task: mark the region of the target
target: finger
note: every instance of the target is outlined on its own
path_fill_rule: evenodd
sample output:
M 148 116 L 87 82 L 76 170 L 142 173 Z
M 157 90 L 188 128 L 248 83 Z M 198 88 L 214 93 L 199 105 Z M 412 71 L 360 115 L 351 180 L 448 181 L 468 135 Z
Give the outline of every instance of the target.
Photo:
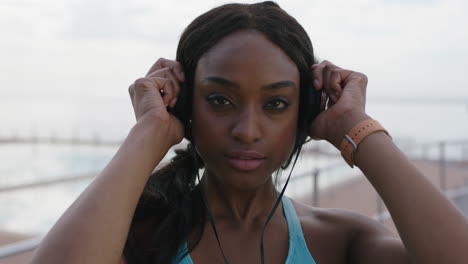
M 342 69 L 340 69 L 340 73 L 342 81 L 342 86 L 345 87 L 347 83 L 353 80 L 360 79 L 366 79 L 366 76 L 360 73 L 355 72 L 350 70 Z
M 322 73 L 324 65 L 316 64 L 315 63 L 312 67 L 313 85 L 316 91 L 317 90 L 321 90 L 322 88 L 322 81 L 321 83 L 322 77 Z
M 167 66 L 162 66 L 167 64 L 167 63 L 165 58 L 159 58 L 151 67 L 146 76 L 148 76 L 152 73 L 156 71 L 166 67 Z
M 146 92 L 155 90 L 159 91 L 161 90 L 165 90 L 166 83 L 170 81 L 169 80 L 165 78 L 159 77 L 143 77 L 138 79 L 137 79 L 132 86 L 133 88 L 133 95 L 135 99 L 139 98 L 144 95 L 145 95 Z
M 342 82 L 342 86 L 344 87 L 342 93 L 350 94 L 351 95 L 355 98 L 359 98 L 360 102 L 361 102 L 363 107 L 365 107 L 366 94 L 367 86 L 368 81 L 367 76 L 359 72 L 347 71 L 346 74 L 347 74 Z
M 181 87 L 180 83 L 177 78 L 172 67 L 167 67 L 160 69 L 153 72 L 146 77 L 155 77 L 157 76 L 166 78 L 170 79 L 173 84 L 172 83 L 172 87 L 175 89 L 168 90 L 168 94 L 171 94 L 168 98 L 168 104 L 172 107 L 174 107 L 178 99 L 178 97 L 180 93 Z
M 134 97 L 135 89 L 135 85 L 136 84 L 132 83 L 129 88 L 129 90 L 128 88 L 130 98 L 132 103 L 133 108 L 135 109 Z
M 181 90 L 180 84 L 176 78 L 175 79 L 174 73 L 170 74 L 169 73 L 170 84 L 168 94 L 168 103 L 171 108 L 174 108 Z
M 175 75 L 173 71 L 168 67 L 161 69 L 152 73 L 147 77 L 155 77 L 157 76 L 166 78 L 170 80 L 171 84 L 165 92 L 168 96 L 163 98 L 165 98 L 165 102 L 172 108 L 174 107 L 177 101 L 181 88 L 180 84 Z
M 182 82 L 186 81 L 185 80 L 185 76 L 182 64 L 180 62 L 174 61 L 175 64 L 172 69 L 173 69 L 173 71 L 176 75 L 177 76 L 179 81 Z
M 159 77 L 147 77 L 149 78 L 153 78 L 156 80 L 160 79 L 164 79 L 167 81 L 166 82 L 164 86 L 160 88 L 160 93 L 162 98 L 165 105 L 171 107 L 172 109 L 175 105 L 176 100 L 180 90 L 180 87 L 178 83 L 174 78 L 173 74 L 165 74 L 167 75 L 163 78 Z
M 158 77 L 150 77 L 149 80 L 153 82 L 155 89 L 157 89 L 158 92 L 156 92 L 160 95 L 157 100 L 161 100 L 162 101 L 158 103 L 162 103 L 166 106 L 168 105 L 167 101 L 168 100 L 164 98 L 167 98 L 166 92 L 168 89 L 169 91 L 168 86 L 170 86 L 170 80 L 164 78 Z
M 342 80 L 341 72 L 338 70 L 333 70 L 330 75 L 329 84 L 329 93 L 335 103 L 338 99 L 339 99 L 342 91 L 342 87 L 341 85 L 343 78 Z
M 153 65 L 148 72 L 146 76 L 150 75 L 154 72 L 167 67 L 171 69 L 175 74 L 178 80 L 178 81 L 182 82 L 185 81 L 185 78 L 183 70 L 182 64 L 176 61 L 170 60 L 163 58 L 159 58 Z
M 172 82 L 172 85 L 165 91 L 164 95 L 168 95 L 163 97 L 164 98 L 164 102 L 170 106 L 172 108 L 174 107 L 177 101 L 179 93 L 180 93 L 180 84 L 172 69 L 170 67 L 167 67 L 160 69 L 153 72 L 147 76 L 148 78 L 155 77 L 162 77 L 168 79 Z
M 132 86 L 133 98 L 132 102 L 134 107 L 135 115 L 137 121 L 141 114 L 148 105 L 147 103 L 154 104 L 148 100 L 154 101 L 156 106 L 160 106 L 164 105 L 161 95 L 159 91 L 165 88 L 166 83 L 169 80 L 162 78 L 157 77 L 153 78 L 149 78 L 143 77 L 136 80 Z
M 334 101 L 335 101 L 334 98 L 335 100 L 333 93 L 331 93 L 330 78 L 331 78 L 332 70 L 327 64 L 323 69 L 322 72 L 322 88 L 325 93 Z
M 312 65 L 313 75 L 313 82 L 316 90 L 319 90 L 324 89 L 324 76 L 323 72 L 327 67 L 332 69 L 339 68 L 330 62 L 326 60 L 325 60 L 317 64 Z

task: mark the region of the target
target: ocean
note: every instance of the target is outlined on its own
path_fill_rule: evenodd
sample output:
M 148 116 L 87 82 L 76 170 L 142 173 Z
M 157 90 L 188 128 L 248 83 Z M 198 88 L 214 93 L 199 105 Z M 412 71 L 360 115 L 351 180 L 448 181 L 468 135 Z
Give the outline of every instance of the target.
M 24 98 L 20 100 L 0 100 L 0 139 L 15 137 L 31 137 L 40 138 L 54 136 L 60 138 L 91 139 L 105 141 L 119 141 L 123 140 L 135 122 L 130 98 L 79 97 L 73 98 Z M 367 112 L 381 123 L 391 134 L 395 142 L 409 155 L 415 158 L 438 158 L 440 142 L 449 142 L 445 153 L 448 160 L 468 160 L 468 105 L 461 102 L 438 101 L 412 103 L 408 101 L 388 100 L 368 100 Z M 95 175 L 104 168 L 118 149 L 118 145 L 104 146 L 84 146 L 33 144 L 0 144 L 0 187 L 12 186 L 61 177 L 89 174 Z M 64 211 L 91 181 L 91 177 L 78 181 L 47 186 L 32 187 L 27 189 L 0 192 L 0 230 L 29 234 L 41 235 L 47 231 Z M 339 156 L 313 156 L 300 158 L 293 172 L 293 178 L 309 173 L 315 169 L 341 164 L 325 171 L 320 179 L 320 186 L 323 188 L 343 180 L 360 171 L 348 168 Z M 287 195 L 311 192 L 311 181 L 307 178 L 305 181 L 293 180 L 288 187 Z M 318 146 L 327 148 L 327 142 L 309 142 L 308 147 Z M 169 160 L 174 154 L 171 150 L 164 160 Z M 289 173 L 288 169 L 282 175 L 283 183 Z

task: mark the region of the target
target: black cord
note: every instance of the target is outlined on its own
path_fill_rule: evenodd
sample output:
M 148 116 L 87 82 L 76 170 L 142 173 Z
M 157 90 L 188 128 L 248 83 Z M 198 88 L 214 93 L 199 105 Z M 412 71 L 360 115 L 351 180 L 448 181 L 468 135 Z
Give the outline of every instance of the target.
M 261 264 L 264 264 L 264 245 L 263 241 L 264 233 L 266 229 L 266 227 L 270 221 L 279 204 L 280 201 L 283 196 L 290 179 L 290 177 L 294 168 L 300 152 L 300 148 L 297 154 L 289 175 L 285 184 L 278 198 L 277 199 L 275 204 L 266 221 L 262 231 L 261 237 L 260 250 L 261 260 Z
M 214 218 L 208 205 L 206 197 L 204 192 L 202 190 L 201 193 L 205 207 L 207 210 L 212 228 L 214 233 L 217 240 L 218 245 L 223 256 L 225 264 L 229 264 L 229 262 L 226 256 L 225 255 L 220 242 L 218 233 L 215 224 Z M 194 155 L 194 164 L 197 171 L 197 174 L 198 184 L 201 184 L 201 182 L 199 174 L 197 160 L 197 156 L 195 152 L 195 148 L 193 144 L 192 151 Z
M 224 260 L 225 263 L 228 264 L 230 263 L 225 255 L 220 242 L 217 230 L 215 224 L 214 218 L 209 207 L 204 193 L 202 191 L 202 196 L 209 216 L 211 225 L 214 233 L 217 240 L 218 245 L 223 256 Z M 200 183 L 200 178 L 199 181 Z M 199 179 L 199 176 L 198 177 Z

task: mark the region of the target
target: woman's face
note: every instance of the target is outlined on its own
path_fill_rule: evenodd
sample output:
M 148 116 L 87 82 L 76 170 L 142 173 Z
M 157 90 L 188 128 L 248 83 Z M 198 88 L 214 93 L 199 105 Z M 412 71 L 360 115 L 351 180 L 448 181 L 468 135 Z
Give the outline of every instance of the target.
M 226 36 L 199 59 L 195 73 L 193 105 L 193 136 L 197 150 L 204 162 L 207 176 L 223 184 L 240 189 L 253 189 L 260 186 L 270 179 L 273 172 L 287 160 L 293 150 L 296 135 L 299 104 L 299 72 L 297 66 L 280 48 L 270 41 L 262 34 L 255 31 L 239 31 Z M 245 160 L 248 153 L 234 153 L 238 151 L 255 151 L 261 158 Z

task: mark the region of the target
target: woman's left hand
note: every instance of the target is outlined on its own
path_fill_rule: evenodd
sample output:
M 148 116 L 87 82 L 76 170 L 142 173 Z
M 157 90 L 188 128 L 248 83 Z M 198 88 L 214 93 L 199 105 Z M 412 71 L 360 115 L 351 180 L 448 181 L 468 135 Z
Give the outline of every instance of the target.
M 330 97 L 329 107 L 318 115 L 310 125 L 309 136 L 315 139 L 324 139 L 328 141 L 338 148 L 344 136 L 356 125 L 361 121 L 370 118 L 365 112 L 366 89 L 367 85 L 367 78 L 364 74 L 341 68 L 326 60 L 320 63 L 312 65 L 312 72 L 314 83 L 314 89 L 321 91 Z M 327 98 L 323 95 L 322 99 Z

